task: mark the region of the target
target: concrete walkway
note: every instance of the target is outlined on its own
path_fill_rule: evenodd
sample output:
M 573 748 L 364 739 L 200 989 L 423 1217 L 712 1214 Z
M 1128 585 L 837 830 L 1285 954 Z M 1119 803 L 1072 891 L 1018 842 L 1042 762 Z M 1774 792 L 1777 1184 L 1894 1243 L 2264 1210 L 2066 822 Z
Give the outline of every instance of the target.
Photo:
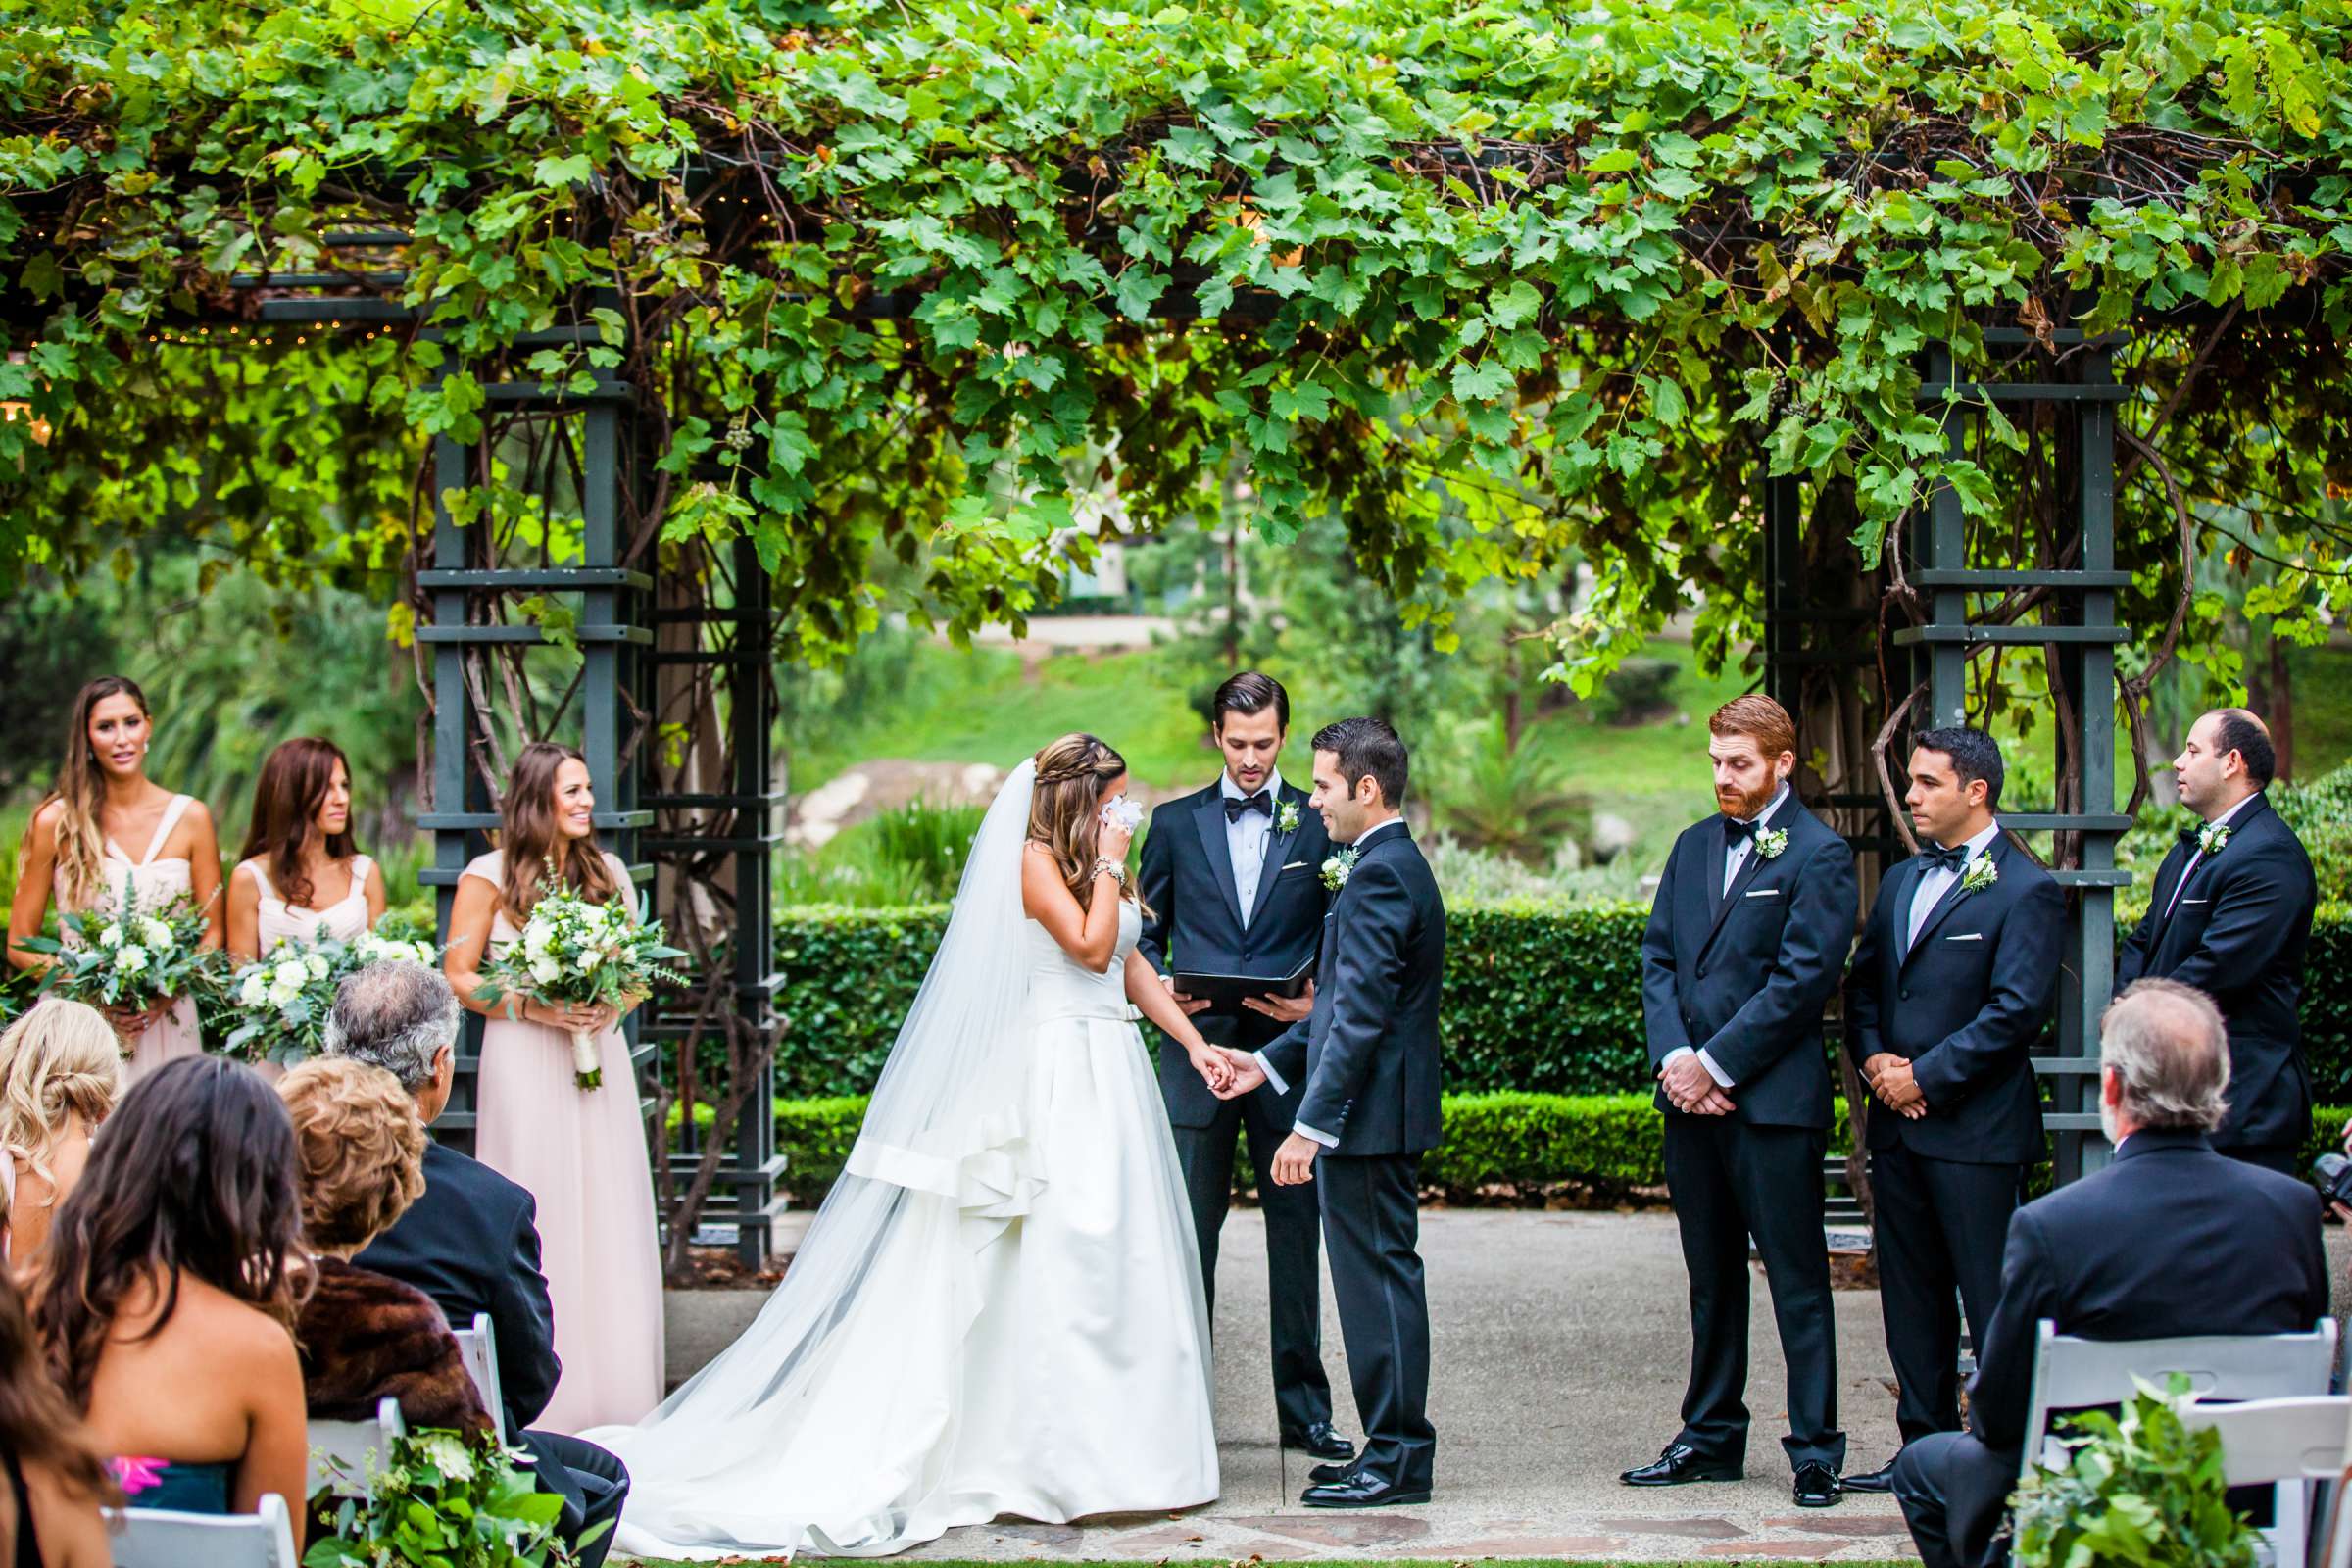
M 1265 1279 L 1262 1228 L 1256 1211 L 1236 1211 L 1227 1224 L 1216 1319 L 1223 1496 L 1186 1514 L 1104 1518 L 1070 1527 L 1004 1522 L 956 1532 L 909 1556 L 939 1558 L 1103 1558 L 1216 1562 L 1345 1557 L 1602 1557 L 1658 1560 L 1758 1559 L 1852 1560 L 1913 1555 L 1892 1499 L 1855 1495 L 1831 1510 L 1795 1510 L 1777 1438 L 1784 1428 L 1783 1372 L 1761 1275 L 1755 1275 L 1750 1401 L 1756 1419 L 1745 1482 L 1640 1492 L 1617 1484 L 1618 1471 L 1652 1457 L 1674 1432 L 1689 1351 L 1683 1269 L 1672 1215 L 1458 1210 L 1426 1213 L 1422 1234 L 1435 1334 L 1432 1415 L 1440 1440 L 1437 1496 L 1431 1505 L 1347 1515 L 1298 1507 L 1305 1462 L 1276 1450 L 1274 1410 L 1264 1363 Z M 1891 1385 L 1875 1292 L 1837 1296 L 1841 1415 L 1855 1466 L 1876 1466 L 1895 1446 Z M 749 1293 L 689 1293 L 670 1296 L 670 1372 L 680 1379 L 737 1334 L 762 1298 Z M 1338 1328 L 1326 1291 L 1326 1355 L 1343 1430 L 1356 1435 Z

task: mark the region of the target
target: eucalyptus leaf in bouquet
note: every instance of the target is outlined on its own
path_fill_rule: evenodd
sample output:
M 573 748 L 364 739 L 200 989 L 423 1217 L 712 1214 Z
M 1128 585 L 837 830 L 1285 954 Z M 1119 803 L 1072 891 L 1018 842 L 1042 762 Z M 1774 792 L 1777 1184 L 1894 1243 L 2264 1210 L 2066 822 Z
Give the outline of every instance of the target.
M 204 997 L 218 991 L 227 964 L 221 950 L 204 945 L 208 922 L 187 895 L 142 909 L 127 879 L 114 910 L 62 913 L 59 937 L 27 936 L 16 945 L 23 951 L 53 957 L 41 979 L 43 992 L 97 1006 L 142 1010 L 168 1000 Z
M 289 1066 L 322 1054 L 324 1026 L 344 977 L 379 960 L 403 959 L 438 966 L 439 953 L 428 943 L 368 932 L 349 942 L 333 939 L 281 941 L 270 955 L 237 970 L 229 986 L 232 1004 L 227 1032 L 219 1049 L 223 1054 L 254 1063 L 267 1061 Z
M 476 999 L 491 1005 L 504 1002 L 510 1017 L 518 1016 L 521 1004 L 623 1006 L 650 994 L 657 984 L 684 985 L 684 977 L 664 964 L 687 955 L 664 943 L 662 930 L 644 906 L 633 921 L 624 907 L 591 903 L 561 882 L 545 882 L 520 935 L 500 954 L 482 962 Z M 601 1087 L 603 1075 L 597 1035 L 588 1031 L 571 1031 L 576 1086 L 584 1090 Z

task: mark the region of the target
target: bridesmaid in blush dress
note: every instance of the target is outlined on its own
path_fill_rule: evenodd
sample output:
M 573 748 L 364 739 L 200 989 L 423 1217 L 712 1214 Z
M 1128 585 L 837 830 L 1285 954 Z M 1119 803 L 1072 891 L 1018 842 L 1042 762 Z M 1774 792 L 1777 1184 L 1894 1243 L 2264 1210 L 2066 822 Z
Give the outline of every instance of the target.
M 266 760 L 257 787 L 249 827 L 227 896 L 227 948 L 237 963 L 256 961 L 286 941 L 353 940 L 372 928 L 385 911 L 387 896 L 380 869 L 356 848 L 351 832 L 352 791 L 347 759 L 330 740 L 302 736 L 278 745 Z
M 662 1298 L 649 1155 L 628 1048 L 614 1008 L 477 1001 L 483 958 L 518 939 L 542 881 L 552 875 L 582 896 L 629 910 L 633 903 L 626 866 L 594 842 L 593 794 L 584 758 L 569 748 L 535 742 L 520 753 L 503 802 L 500 850 L 471 860 L 459 883 L 444 962 L 446 974 L 465 1004 L 487 1018 L 477 1083 L 477 1157 L 534 1194 L 563 1375 L 539 1426 L 566 1435 L 591 1426 L 635 1422 L 661 1402 L 663 1378 Z M 605 1082 L 591 1091 L 575 1087 L 570 1032 L 598 1032 Z
M 188 896 L 206 915 L 205 946 L 219 948 L 223 941 L 220 863 L 215 825 L 206 807 L 189 796 L 173 794 L 148 779 L 144 770 L 153 720 L 138 685 L 123 676 L 104 676 L 87 683 L 76 696 L 66 753 L 55 786 L 36 808 L 20 851 L 20 875 L 10 912 L 7 960 L 19 969 L 44 968 L 50 959 L 19 950 L 19 940 L 38 933 L 51 902 L 66 912 L 113 913 L 126 892 L 138 908 L 152 909 Z M 201 1047 L 194 1000 L 182 996 L 143 1011 L 109 1009 L 128 1051 L 127 1075 L 133 1082 L 170 1060 L 199 1054 Z M 127 843 L 145 846 L 135 860 L 122 846 Z

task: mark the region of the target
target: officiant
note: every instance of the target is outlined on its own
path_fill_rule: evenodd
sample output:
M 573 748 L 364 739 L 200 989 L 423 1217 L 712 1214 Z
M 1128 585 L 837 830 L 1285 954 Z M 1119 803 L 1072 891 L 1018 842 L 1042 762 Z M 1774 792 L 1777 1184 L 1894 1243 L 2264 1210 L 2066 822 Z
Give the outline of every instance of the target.
M 1212 785 L 1155 808 L 1141 854 L 1139 890 L 1149 911 L 1138 949 L 1169 982 L 1208 1042 L 1253 1053 L 1311 1010 L 1312 982 L 1295 980 L 1317 954 L 1328 900 L 1319 869 L 1332 851 L 1321 818 L 1307 808 L 1307 792 L 1284 781 L 1277 764 L 1291 718 L 1288 694 L 1278 680 L 1244 671 L 1227 679 L 1214 693 L 1210 723 L 1224 765 Z M 1352 1445 L 1334 1431 L 1329 1384 L 1320 1355 L 1319 1205 L 1316 1185 L 1277 1186 L 1263 1177 L 1297 1114 L 1300 1084 L 1281 1098 L 1264 1092 L 1219 1102 L 1181 1053 L 1162 1051 L 1160 1081 L 1198 1234 L 1203 1284 L 1213 1307 L 1220 1231 L 1230 1205 L 1237 1142 L 1246 1135 L 1258 1181 L 1268 1252 L 1271 1359 L 1282 1444 L 1323 1461 L 1345 1463 L 1354 1457 Z M 1215 995 L 1187 997 L 1186 976 L 1216 977 Z

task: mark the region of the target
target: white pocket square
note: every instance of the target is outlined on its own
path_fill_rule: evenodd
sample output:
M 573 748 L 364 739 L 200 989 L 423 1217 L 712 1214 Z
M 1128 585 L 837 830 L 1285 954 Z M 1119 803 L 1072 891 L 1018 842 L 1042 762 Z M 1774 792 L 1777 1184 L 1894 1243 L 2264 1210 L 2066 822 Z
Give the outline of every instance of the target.
M 1287 871 L 1293 869 L 1303 868 L 1309 863 L 1303 860 L 1289 862 L 1282 866 L 1280 870 Z
M 1945 940 L 1955 942 L 1984 941 L 1984 937 L 1983 933 L 1961 933 L 1946 936 Z
M 2210 898 L 2183 898 L 2179 901 L 2181 905 L 2203 905 L 2210 902 Z
M 1744 897 L 1753 899 L 1754 898 L 1777 897 L 1781 891 L 1776 888 L 1764 888 L 1762 889 L 1752 889 L 1746 892 Z

